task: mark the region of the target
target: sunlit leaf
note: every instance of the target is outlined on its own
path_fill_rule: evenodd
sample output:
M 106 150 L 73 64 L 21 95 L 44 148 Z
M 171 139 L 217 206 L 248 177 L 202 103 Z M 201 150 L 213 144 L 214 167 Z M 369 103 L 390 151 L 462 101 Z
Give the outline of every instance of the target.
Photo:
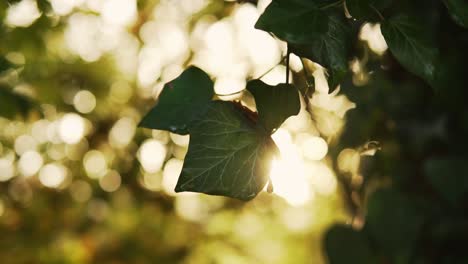
M 433 158 L 426 161 L 424 167 L 425 173 L 434 189 L 440 193 L 442 197 L 453 204 L 456 204 L 464 195 L 468 194 L 468 168 L 466 165 L 466 157 L 454 157 L 452 158 Z
M 367 239 L 362 232 L 357 231 L 348 226 L 342 225 L 335 225 L 328 230 L 324 240 L 326 253 L 328 258 L 328 263 L 333 264 L 346 264 L 351 263 L 370 264 L 375 263 Z
M 143 127 L 154 129 L 165 130 L 180 134 L 187 134 L 189 125 L 192 121 L 195 118 L 205 110 L 206 106 L 211 100 L 214 95 L 213 83 L 207 74 L 198 68 L 194 67 L 190 67 L 177 78 L 171 82 L 165 85 L 156 105 L 142 120 L 139 125 Z
M 328 18 L 325 12 L 316 7 L 312 3 L 308 5 L 301 3 L 303 1 L 298 1 L 292 2 L 288 0 L 276 0 L 271 3 L 255 24 L 255 28 L 270 32 L 289 43 L 302 44 L 308 43 L 327 31 L 328 27 Z
M 468 1 L 464 0 L 444 0 L 444 2 L 446 6 L 449 11 L 452 18 L 456 23 L 463 27 L 468 28 Z
M 244 114 L 241 109 L 237 108 L 233 102 L 214 101 L 209 104 L 206 112 L 196 120 L 190 128 L 190 140 L 188 152 L 175 191 L 180 192 L 187 191 L 226 196 L 244 200 L 249 200 L 255 197 L 265 186 L 269 178 L 269 163 L 277 151 L 277 147 L 269 136 Z
M 247 90 L 252 93 L 255 99 L 256 105 L 259 115 L 259 123 L 263 125 L 267 132 L 270 133 L 279 127 L 288 117 L 299 114 L 300 108 L 300 102 L 298 92 L 292 85 L 286 84 L 280 84 L 276 86 L 270 86 L 259 80 L 255 80 L 247 83 Z
M 329 77 L 328 79 L 330 88 L 330 92 L 334 90 L 344 77 L 348 70 L 348 60 L 352 48 L 353 38 L 351 26 L 341 14 L 331 14 L 328 18 L 328 28 L 327 33 L 316 37 L 306 45 L 291 45 L 292 52 L 299 56 L 308 58 L 317 63 L 318 63 L 327 68 Z
M 382 33 L 387 43 L 390 50 L 396 59 L 410 72 L 417 75 L 430 83 L 434 80 L 435 68 L 436 61 L 438 54 L 438 50 L 435 44 L 431 31 L 427 29 L 425 24 L 412 17 L 404 15 L 400 15 L 384 21 L 381 27 Z

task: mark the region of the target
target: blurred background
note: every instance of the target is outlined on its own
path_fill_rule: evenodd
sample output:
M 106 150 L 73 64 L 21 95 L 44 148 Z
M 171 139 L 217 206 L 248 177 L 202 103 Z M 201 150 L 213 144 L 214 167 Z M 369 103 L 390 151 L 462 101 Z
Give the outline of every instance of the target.
M 221 99 L 242 101 L 249 106 L 254 106 L 253 98 L 243 90 L 247 80 L 260 77 L 271 86 L 284 81 L 286 68 L 282 63 L 287 45 L 264 32 L 254 29 L 254 24 L 270 1 L 261 0 L 256 3 L 214 0 L 3 0 L 0 4 L 0 257 L 1 263 L 324 263 L 322 236 L 329 226 L 338 222 L 362 226 L 362 219 L 356 216 L 356 205 L 352 202 L 353 188 L 359 188 L 364 180 L 358 171 L 361 156 L 373 155 L 379 146 L 371 137 L 356 140 L 351 148 L 344 148 L 338 141 L 345 127 L 345 114 L 357 105 L 337 90 L 330 95 L 324 71 L 319 65 L 291 56 L 290 73 L 295 84 L 303 88 L 313 81 L 315 89 L 309 101 L 303 101 L 300 114 L 287 120 L 273 136 L 281 152 L 281 158 L 271 162 L 274 194 L 263 192 L 255 199 L 246 203 L 226 198 L 189 193 L 175 194 L 174 190 L 190 138 L 163 131 L 136 128 L 140 119 L 154 104 L 165 83 L 175 78 L 189 65 L 197 65 L 215 79 L 215 90 Z M 369 76 L 364 66 L 372 58 L 379 58 L 387 49 L 378 25 L 365 24 L 359 34 L 363 57 L 349 62 L 352 72 L 351 83 L 362 86 L 368 83 Z M 343 185 L 343 172 L 348 184 Z

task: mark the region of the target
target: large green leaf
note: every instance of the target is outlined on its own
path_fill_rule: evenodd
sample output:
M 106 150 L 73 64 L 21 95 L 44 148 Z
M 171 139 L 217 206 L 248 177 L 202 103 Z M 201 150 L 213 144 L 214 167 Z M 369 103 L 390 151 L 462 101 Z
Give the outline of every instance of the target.
M 257 110 L 259 114 L 259 122 L 266 130 L 269 135 L 282 124 L 288 117 L 299 114 L 300 108 L 300 101 L 298 92 L 292 85 L 286 84 L 280 84 L 276 86 L 270 86 L 259 80 L 249 81 L 247 85 L 247 90 L 252 93 L 255 99 Z
M 206 112 L 196 120 L 190 128 L 190 140 L 188 152 L 185 158 L 184 165 L 175 190 L 177 192 L 187 191 L 226 196 L 243 200 L 249 200 L 255 197 L 265 186 L 269 178 L 269 165 L 272 158 L 278 151 L 276 146 L 270 137 L 251 120 L 245 114 L 241 108 L 236 107 L 235 102 L 213 101 L 208 106 Z
M 328 18 L 325 12 L 314 6 L 313 1 L 308 5 L 301 3 L 303 1 L 296 1 L 292 2 L 288 0 L 275 0 L 267 7 L 265 11 L 260 17 L 256 23 L 255 28 L 270 32 L 289 43 L 302 44 L 308 43 L 327 31 L 328 25 Z
M 453 157 L 451 158 L 433 158 L 426 161 L 424 167 L 425 173 L 433 187 L 445 199 L 453 204 L 457 204 L 463 196 L 468 194 L 468 168 L 466 164 L 467 158 L 465 157 Z
M 156 105 L 142 120 L 139 125 L 143 127 L 154 129 L 165 130 L 180 134 L 187 134 L 190 123 L 205 110 L 206 106 L 211 100 L 214 95 L 213 83 L 207 74 L 200 69 L 192 66 L 186 70 L 177 78 L 164 86 L 163 90 Z
M 394 0 L 346 0 L 346 6 L 351 16 L 357 19 L 369 21 L 381 21 L 380 12 L 389 6 Z
M 348 71 L 348 60 L 352 48 L 353 40 L 352 27 L 346 20 L 342 14 L 331 14 L 328 18 L 328 29 L 326 34 L 316 37 L 306 45 L 291 45 L 291 51 L 299 56 L 308 58 L 315 62 L 320 64 L 328 69 L 330 91 L 333 91 Z
M 427 28 L 425 24 L 412 17 L 405 15 L 400 15 L 384 21 L 381 27 L 382 33 L 386 41 L 391 52 L 398 61 L 410 72 L 424 79 L 430 84 L 431 84 L 434 79 L 438 50 L 435 44 L 434 37 L 431 30 Z
M 369 243 L 363 233 L 352 229 L 351 227 L 343 225 L 335 225 L 328 230 L 325 236 L 324 242 L 329 264 L 347 264 L 351 263 L 368 264 L 376 263 L 372 255 L 369 245 Z
M 464 0 L 444 0 L 444 2 L 446 6 L 449 11 L 452 18 L 456 23 L 463 27 L 468 28 L 468 1 Z

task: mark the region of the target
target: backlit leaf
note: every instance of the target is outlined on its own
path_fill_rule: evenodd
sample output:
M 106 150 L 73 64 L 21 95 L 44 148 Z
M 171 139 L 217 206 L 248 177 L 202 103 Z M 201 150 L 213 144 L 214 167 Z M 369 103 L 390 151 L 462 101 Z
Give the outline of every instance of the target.
M 278 150 L 275 144 L 270 137 L 243 113 L 241 109 L 237 108 L 233 102 L 214 101 L 209 104 L 205 113 L 196 120 L 190 128 L 190 140 L 188 152 L 185 158 L 184 165 L 175 190 L 177 192 L 187 191 L 226 196 L 243 200 L 249 200 L 255 197 L 265 186 L 269 178 L 269 165 L 272 158 Z
M 206 106 L 211 100 L 214 95 L 213 83 L 207 74 L 198 68 L 191 67 L 186 70 L 177 78 L 171 82 L 165 85 L 156 105 L 142 120 L 139 125 L 143 127 L 154 129 L 165 130 L 180 134 L 187 134 L 189 125 L 195 118 L 205 110 Z
M 266 84 L 259 80 L 249 81 L 247 85 L 247 90 L 252 93 L 255 99 L 257 110 L 259 114 L 259 124 L 260 122 L 269 134 L 280 126 L 288 117 L 299 114 L 300 108 L 300 102 L 298 93 L 294 86 L 287 84 L 280 84 L 276 86 L 271 86 Z

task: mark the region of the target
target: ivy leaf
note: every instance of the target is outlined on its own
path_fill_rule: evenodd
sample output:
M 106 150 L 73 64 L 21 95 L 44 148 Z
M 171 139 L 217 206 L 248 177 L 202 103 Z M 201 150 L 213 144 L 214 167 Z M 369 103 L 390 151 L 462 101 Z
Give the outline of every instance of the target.
M 187 155 L 186 155 L 182 171 L 175 189 L 176 192 L 190 191 L 214 195 L 221 195 L 244 200 L 249 200 L 255 197 L 265 186 L 269 178 L 269 164 L 272 158 L 278 151 L 277 147 L 270 137 L 251 120 L 233 102 L 221 101 L 212 101 L 207 107 L 207 111 L 194 122 L 190 129 L 190 141 Z
M 457 157 L 451 158 L 433 158 L 426 161 L 424 165 L 424 171 L 434 189 L 438 192 L 448 201 L 453 204 L 457 204 L 464 195 L 468 194 L 468 169 L 466 166 L 466 157 L 463 158 Z
M 328 230 L 324 238 L 325 249 L 328 259 L 328 263 L 333 264 L 346 264 L 350 263 L 371 264 L 376 262 L 373 258 L 367 239 L 362 233 L 352 229 L 351 227 L 343 225 L 335 225 Z
M 463 27 L 468 28 L 468 2 L 464 0 L 444 0 L 444 2 L 453 20 L 458 24 Z
M 276 86 L 271 86 L 259 80 L 252 80 L 247 85 L 247 89 L 254 96 L 259 116 L 259 123 L 263 125 L 269 135 L 280 126 L 288 117 L 299 114 L 300 108 L 300 101 L 298 93 L 294 86 L 287 84 L 280 84 Z
M 307 45 L 291 45 L 291 51 L 301 57 L 305 57 L 327 68 L 329 77 L 328 80 L 331 93 L 345 76 L 348 71 L 348 60 L 352 47 L 352 29 L 342 14 L 331 14 L 328 18 L 328 29 L 326 34 L 317 37 Z
M 346 0 L 346 6 L 348 10 L 352 17 L 360 20 L 364 20 L 374 22 L 381 20 L 379 13 L 386 8 L 389 7 L 393 0 Z
M 139 125 L 140 126 L 153 129 L 166 130 L 179 134 L 188 134 L 188 127 L 193 120 L 205 110 L 206 106 L 211 100 L 214 95 L 213 83 L 209 76 L 199 68 L 192 66 L 183 72 L 181 75 L 171 82 L 165 85 L 156 105 L 142 120 Z
M 398 61 L 410 72 L 422 78 L 431 84 L 434 79 L 436 65 L 436 61 L 438 54 L 438 50 L 431 35 L 431 30 L 428 30 L 425 24 L 413 18 L 406 15 L 401 15 L 392 18 L 382 23 L 381 30 L 391 52 Z
M 260 17 L 256 23 L 255 28 L 270 32 L 271 32 L 281 39 L 291 44 L 304 44 L 308 43 L 327 31 L 328 27 L 328 16 L 311 2 L 310 4 L 302 4 L 303 1 L 275 0 L 267 7 L 265 11 Z

